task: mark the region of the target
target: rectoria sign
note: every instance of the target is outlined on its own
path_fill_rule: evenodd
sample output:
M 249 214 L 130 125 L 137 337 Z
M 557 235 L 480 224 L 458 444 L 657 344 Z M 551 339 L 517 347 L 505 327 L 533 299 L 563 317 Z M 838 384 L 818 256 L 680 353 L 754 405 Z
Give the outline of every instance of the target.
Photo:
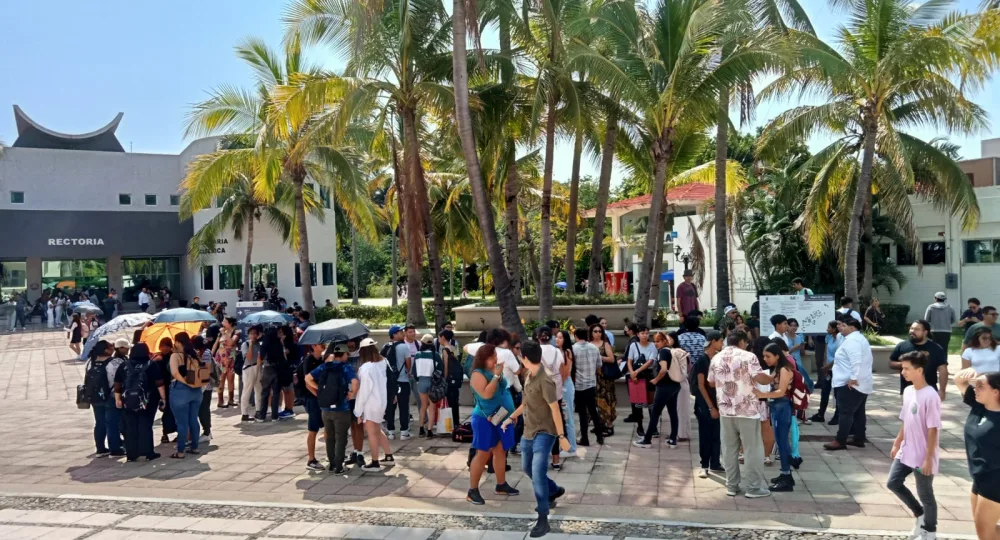
M 48 246 L 103 246 L 104 242 L 103 238 L 48 238 Z

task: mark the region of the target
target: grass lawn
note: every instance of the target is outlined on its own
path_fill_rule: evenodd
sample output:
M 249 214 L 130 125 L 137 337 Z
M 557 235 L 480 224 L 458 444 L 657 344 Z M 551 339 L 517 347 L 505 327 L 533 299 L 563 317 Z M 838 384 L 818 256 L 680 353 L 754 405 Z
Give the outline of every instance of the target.
M 949 355 L 956 355 L 960 354 L 965 332 L 964 329 L 958 328 L 954 328 L 952 332 L 952 336 L 949 342 L 948 351 L 947 351 Z M 902 340 L 909 340 L 909 334 L 903 334 L 894 336 Z

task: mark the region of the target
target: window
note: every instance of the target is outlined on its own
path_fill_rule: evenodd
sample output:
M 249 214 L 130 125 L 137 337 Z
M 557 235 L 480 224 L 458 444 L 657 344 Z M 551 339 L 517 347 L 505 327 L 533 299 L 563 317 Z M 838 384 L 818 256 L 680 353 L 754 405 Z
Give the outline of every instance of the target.
M 201 267 L 201 289 L 206 291 L 214 289 L 214 267 L 210 265 Z
M 322 278 L 323 286 L 330 286 L 334 285 L 334 267 L 333 263 L 324 262 L 322 265 Z
M 219 265 L 219 290 L 239 290 L 242 283 L 243 275 L 242 265 Z
M 897 254 L 896 261 L 897 266 L 911 266 L 916 265 L 916 257 L 914 251 L 905 245 L 896 245 Z
M 984 239 L 980 240 L 970 240 L 964 241 L 964 262 L 968 264 L 979 264 L 1000 263 L 1000 239 Z
M 165 287 L 176 296 L 180 290 L 180 259 L 176 257 L 162 257 L 160 258 L 122 258 L 122 302 L 134 302 L 138 300 L 138 294 L 144 286 L 156 292 Z
M 323 207 L 327 209 L 331 209 L 331 199 L 329 187 L 321 186 L 319 188 L 319 193 L 321 201 Z
M 271 283 L 277 283 L 277 264 L 253 264 L 251 267 L 251 285 L 255 287 L 258 284 L 262 284 L 266 286 Z
M 24 192 L 18 191 L 12 191 L 10 194 L 10 202 L 13 204 L 24 204 Z
M 157 196 L 154 194 L 146 194 L 144 197 L 144 204 L 147 206 L 156 206 L 157 202 Z
M 10 261 L 0 261 L 0 297 L 7 298 L 27 290 L 26 263 L 24 260 L 16 261 L 12 260 Z
M 86 292 L 92 297 L 99 299 L 105 297 L 108 292 L 107 263 L 105 259 L 95 259 L 91 260 L 60 260 L 42 261 L 42 289 L 60 289 L 71 294 L 74 290 Z
M 922 263 L 925 265 L 936 265 L 945 264 L 945 243 L 942 241 L 936 241 L 932 242 L 922 242 Z
M 179 206 L 180 196 L 178 195 L 170 195 L 169 200 L 170 207 L 171 206 Z
M 310 279 L 312 287 L 317 285 L 316 263 L 310 263 Z M 295 263 L 295 287 L 301 287 L 302 285 L 300 277 L 300 263 Z
M 130 206 L 131 204 L 131 198 L 130 194 L 119 194 L 119 204 L 123 206 Z

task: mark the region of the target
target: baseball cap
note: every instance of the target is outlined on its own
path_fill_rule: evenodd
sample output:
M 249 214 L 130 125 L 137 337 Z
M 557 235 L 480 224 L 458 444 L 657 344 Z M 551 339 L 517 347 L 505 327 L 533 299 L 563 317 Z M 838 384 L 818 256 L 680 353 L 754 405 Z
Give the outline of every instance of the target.
M 421 340 L 420 338 L 421 343 L 428 344 L 432 344 L 434 341 L 434 336 L 430 333 L 422 335 Z
M 337 343 L 332 346 L 332 352 L 335 354 L 345 354 L 349 352 L 349 349 L 346 343 Z
M 685 316 L 688 318 L 700 318 L 704 315 L 703 314 L 700 310 L 690 310 Z
M 372 338 L 365 338 L 360 342 L 359 347 L 375 346 L 378 343 Z
M 402 330 L 403 329 L 401 326 L 397 325 L 392 325 L 389 329 L 389 336 L 391 337 Z
M 682 277 L 692 277 L 694 276 L 693 271 L 689 270 L 685 270 L 683 273 Z
M 939 292 L 934 293 L 934 298 L 938 300 L 945 300 L 947 295 L 943 292 Z
M 119 338 L 115 340 L 114 345 L 115 348 L 128 348 L 130 347 L 130 343 L 127 339 L 123 338 Z

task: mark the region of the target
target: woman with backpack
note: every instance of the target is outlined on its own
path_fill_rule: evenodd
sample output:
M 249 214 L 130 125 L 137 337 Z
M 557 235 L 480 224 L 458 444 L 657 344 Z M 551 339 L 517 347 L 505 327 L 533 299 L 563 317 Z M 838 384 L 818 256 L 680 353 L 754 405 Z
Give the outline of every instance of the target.
M 108 367 L 113 351 L 112 344 L 102 339 L 95 345 L 85 366 L 84 387 L 87 398 L 93 410 L 95 422 L 93 433 L 96 447 L 96 457 L 117 456 L 124 455 L 121 445 L 121 440 L 119 427 L 120 415 L 120 404 L 112 390 L 115 374 L 109 371 Z
M 789 441 L 790 426 L 793 421 L 791 400 L 789 396 L 795 371 L 794 365 L 782 349 L 775 342 L 766 346 L 763 351 L 763 358 L 768 367 L 774 369 L 776 382 L 773 391 L 763 392 L 754 388 L 754 394 L 760 399 L 769 399 L 770 416 L 780 454 L 781 469 L 779 477 L 773 479 L 769 489 L 773 492 L 789 492 L 793 490 L 794 481 L 791 475 L 791 449 Z
M 202 387 L 202 399 L 199 405 L 199 410 L 198 414 L 202 432 L 201 438 L 206 442 L 211 441 L 212 437 L 211 429 L 212 425 L 211 420 L 211 410 L 210 408 L 213 396 L 213 385 L 218 385 L 218 372 L 210 349 L 206 343 L 204 337 L 200 335 L 196 335 L 190 339 L 192 344 L 196 352 L 196 356 L 204 364 L 210 367 L 210 380 Z
M 125 429 L 125 453 L 127 462 L 137 462 L 139 457 L 145 457 L 148 462 L 161 457 L 154 450 L 153 424 L 157 410 L 165 411 L 166 395 L 162 373 L 157 362 L 151 361 L 148 346 L 138 342 L 131 350 L 128 361 L 119 369 L 115 381 L 115 392 L 122 403 Z
M 451 409 L 452 421 L 452 430 L 460 425 L 460 418 L 459 401 L 461 389 L 464 379 L 463 368 L 457 357 L 456 346 L 452 343 L 454 339 L 454 332 L 446 329 L 440 332 L 438 338 L 438 345 L 444 368 L 447 389 L 445 398 Z
M 433 431 L 436 425 L 437 408 L 431 398 L 431 389 L 435 379 L 444 380 L 441 376 L 443 369 L 440 357 L 435 351 L 434 338 L 431 334 L 425 334 L 421 339 L 420 350 L 414 358 L 414 370 L 416 375 L 417 389 L 420 402 L 418 422 L 420 426 L 420 434 L 425 435 L 428 439 L 433 438 Z
M 357 374 L 359 382 L 358 393 L 354 401 L 353 411 L 358 425 L 363 425 L 368 438 L 372 460 L 361 468 L 366 471 L 380 471 L 379 451 L 384 451 L 384 462 L 394 462 L 388 439 L 381 426 L 389 400 L 396 400 L 396 395 L 389 395 L 388 362 L 379 352 L 373 339 L 366 338 L 359 349 L 361 365 Z
M 202 398 L 202 389 L 210 377 L 210 367 L 200 361 L 187 332 L 180 332 L 174 336 L 174 348 L 169 361 L 170 371 L 172 379 L 169 398 L 169 404 L 177 424 L 176 451 L 169 456 L 174 459 L 183 459 L 188 440 L 191 446 L 185 452 L 191 454 L 199 454 L 198 446 L 199 440 L 199 424 L 198 413 Z
M 678 397 L 682 390 L 681 382 L 684 378 L 682 367 L 688 362 L 688 353 L 681 348 L 672 348 L 668 336 L 662 332 L 657 332 L 654 337 L 654 343 L 657 348 L 656 360 L 657 364 L 652 371 L 656 374 L 650 382 L 655 386 L 655 390 L 652 409 L 650 413 L 650 422 L 642 439 L 633 441 L 633 446 L 640 448 L 651 448 L 653 435 L 658 432 L 658 425 L 663 409 L 667 408 L 670 424 L 670 433 L 665 442 L 668 448 L 673 449 L 677 448 L 677 441 L 679 424 L 678 415 Z

